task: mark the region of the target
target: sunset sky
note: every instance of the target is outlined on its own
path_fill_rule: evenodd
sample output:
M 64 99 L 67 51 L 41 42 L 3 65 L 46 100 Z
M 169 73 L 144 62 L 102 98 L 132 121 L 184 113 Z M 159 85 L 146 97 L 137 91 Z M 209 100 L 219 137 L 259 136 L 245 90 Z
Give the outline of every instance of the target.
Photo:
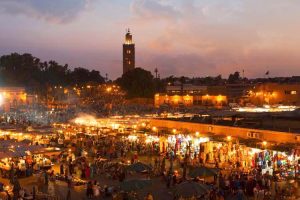
M 230 72 L 245 70 L 245 77 L 263 77 L 264 73 L 269 70 L 271 76 L 283 76 L 300 75 L 300 0 L 294 0 L 0 0 L 0 55 L 7 54 L 14 52 L 23 53 L 27 52 L 44 60 L 55 60 L 62 64 L 67 63 L 75 67 L 85 67 L 99 70 L 103 76 L 106 72 L 113 80 L 122 74 L 122 45 L 126 28 L 131 29 L 136 47 L 136 66 L 152 71 L 157 67 L 162 78 L 170 75 L 203 76 L 222 74 L 226 78 Z

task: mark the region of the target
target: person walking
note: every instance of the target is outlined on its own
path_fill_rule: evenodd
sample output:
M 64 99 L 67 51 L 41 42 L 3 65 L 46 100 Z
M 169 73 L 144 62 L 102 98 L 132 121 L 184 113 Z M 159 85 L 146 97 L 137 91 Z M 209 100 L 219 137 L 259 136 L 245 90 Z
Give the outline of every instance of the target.
M 162 161 L 161 168 L 161 174 L 163 174 L 166 169 L 166 163 L 165 156 Z
M 64 167 L 63 162 L 60 166 L 60 174 L 63 175 L 64 173 Z
M 90 178 L 90 167 L 87 165 L 85 169 L 85 178 L 88 179 Z
M 44 171 L 44 172 L 45 185 L 48 185 L 49 181 L 49 179 L 47 171 Z
M 91 199 L 93 196 L 93 188 L 92 183 L 90 180 L 87 185 L 86 195 L 88 199 Z
M 175 172 L 172 176 L 173 186 L 175 186 L 177 182 L 177 178 L 175 174 Z
M 167 188 L 171 188 L 170 187 L 172 179 L 172 175 L 170 173 L 167 177 Z
M 7 200 L 11 200 L 11 197 L 8 191 L 6 189 L 5 191 L 7 198 Z
M 94 178 L 95 170 L 96 172 L 95 168 L 96 168 L 94 163 L 93 162 L 90 166 L 90 178 L 93 179 Z
M 36 190 L 35 186 L 33 186 L 32 193 L 32 199 L 35 200 L 36 198 Z
M 254 200 L 258 200 L 259 187 L 257 183 L 256 187 L 253 188 Z
M 275 194 L 277 195 L 279 192 L 279 188 L 278 181 L 276 179 L 274 184 L 275 184 L 274 188 L 275 186 Z
M 69 187 L 67 195 L 66 200 L 71 200 L 71 191 Z
M 14 178 L 13 181 L 13 198 L 14 200 L 18 198 L 20 190 L 21 190 L 21 187 L 19 182 L 17 178 Z
M 265 192 L 263 188 L 260 188 L 259 192 L 258 190 L 258 196 L 257 200 L 264 200 L 265 194 Z
M 244 193 L 241 187 L 239 187 L 237 191 L 237 200 L 243 200 L 244 198 Z
M 93 191 L 93 195 L 96 199 L 97 198 L 100 196 L 100 189 L 98 183 L 97 185 L 97 181 L 94 181 L 93 188 L 92 187 Z

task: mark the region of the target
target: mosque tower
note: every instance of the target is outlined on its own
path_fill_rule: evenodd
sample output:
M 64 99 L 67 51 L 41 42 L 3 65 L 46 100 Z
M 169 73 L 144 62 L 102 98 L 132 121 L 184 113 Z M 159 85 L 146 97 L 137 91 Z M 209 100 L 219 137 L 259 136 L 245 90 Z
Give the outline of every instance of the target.
M 132 33 L 131 35 L 129 28 L 126 32 L 125 39 L 125 43 L 123 45 L 123 74 L 124 74 L 129 71 L 134 69 L 135 67 L 135 45 L 132 40 Z

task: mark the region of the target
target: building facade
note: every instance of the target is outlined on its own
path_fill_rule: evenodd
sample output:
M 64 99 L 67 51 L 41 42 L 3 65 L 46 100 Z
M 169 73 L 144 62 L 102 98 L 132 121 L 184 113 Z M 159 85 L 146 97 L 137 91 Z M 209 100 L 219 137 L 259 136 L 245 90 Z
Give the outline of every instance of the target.
M 189 84 L 183 84 L 181 85 L 170 85 L 166 86 L 166 91 L 168 95 L 180 95 L 184 94 L 195 95 L 203 95 L 207 93 L 207 86 L 201 86 Z
M 286 105 L 300 105 L 300 84 L 298 83 L 293 83 L 289 84 L 283 83 L 261 83 L 263 84 L 258 84 L 250 89 L 248 92 L 248 97 L 247 101 L 252 104 L 257 105 L 262 105 L 266 104 L 271 105 L 279 104 Z
M 134 44 L 132 39 L 132 35 L 128 28 L 128 30 L 125 36 L 125 43 L 123 45 L 123 74 L 124 74 L 129 71 L 134 69 L 135 67 L 135 44 Z
M 227 96 L 228 102 L 231 103 L 241 103 L 241 100 L 246 96 L 247 92 L 251 86 L 250 84 L 226 84 L 222 85 L 217 85 L 209 86 L 208 85 L 207 94 L 214 96 L 222 95 Z
M 240 83 L 242 84 L 227 84 L 225 85 L 226 89 L 226 94 L 228 97 L 228 101 L 231 103 L 240 103 L 241 99 L 246 95 L 247 91 L 250 87 L 251 89 L 251 85 L 247 84 Z
M 21 87 L 0 87 L 0 109 L 3 111 L 8 112 L 12 110 L 12 109 L 16 109 L 20 107 L 21 106 L 29 105 L 33 103 L 34 99 L 33 97 L 29 95 L 25 92 L 25 88 Z
M 181 96 L 183 95 L 174 95 L 160 94 L 156 94 L 154 98 L 154 106 L 158 108 L 159 107 L 163 105 L 166 105 L 174 107 L 183 106 L 184 106 L 188 107 L 193 105 L 193 96 L 187 95 Z
M 250 84 L 235 84 L 213 85 L 204 85 L 182 84 L 178 83 L 173 85 L 166 85 L 166 94 L 159 94 L 155 96 L 155 106 L 158 107 L 163 104 L 167 104 L 171 106 L 176 106 L 180 105 L 187 106 L 199 106 L 220 107 L 228 105 L 230 103 L 243 103 L 244 98 L 247 97 L 247 90 L 252 87 Z
M 220 107 L 224 106 L 228 104 L 228 99 L 226 95 L 226 87 L 222 86 L 216 86 L 218 87 L 210 86 L 199 85 L 187 84 L 176 84 L 174 85 L 170 85 L 166 86 L 166 93 L 156 94 L 154 98 L 154 103 L 155 107 L 159 107 L 163 105 L 167 105 L 173 107 L 183 106 L 187 107 L 194 106 L 203 106 L 216 107 Z
M 184 95 L 180 95 L 174 94 L 176 95 L 160 94 L 156 94 L 154 98 L 154 104 L 157 108 L 163 105 L 167 105 L 173 107 L 177 107 L 182 106 L 186 107 L 197 106 L 202 106 L 221 107 L 227 105 L 228 103 L 227 97 L 223 95 L 207 95 L 209 94 L 203 95 L 190 95 L 188 94 Z

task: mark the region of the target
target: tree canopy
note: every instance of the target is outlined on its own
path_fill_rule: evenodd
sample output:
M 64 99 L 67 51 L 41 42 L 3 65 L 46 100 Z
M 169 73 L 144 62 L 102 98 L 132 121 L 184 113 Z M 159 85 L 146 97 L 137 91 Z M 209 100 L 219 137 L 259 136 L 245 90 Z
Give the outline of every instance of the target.
M 23 54 L 13 53 L 9 55 L 5 55 L 0 57 L 0 84 L 7 86 L 23 86 L 27 88 L 39 88 L 47 86 L 57 85 L 61 85 L 66 86 L 78 84 L 83 84 L 91 82 L 94 83 L 105 83 L 104 78 L 101 76 L 99 71 L 93 70 L 89 70 L 81 67 L 72 69 L 67 65 L 61 65 L 56 62 L 52 60 L 48 62 L 41 62 L 41 60 L 27 53 Z
M 127 96 L 130 98 L 141 97 L 149 98 L 153 98 L 153 97 L 155 90 L 155 83 L 154 78 L 150 71 L 145 70 L 141 68 L 136 68 L 132 70 L 131 70 L 126 73 L 122 75 L 122 77 L 117 79 L 116 81 L 118 85 L 127 92 Z
M 228 83 L 233 84 L 239 83 L 242 79 L 240 76 L 240 73 L 238 72 L 234 72 L 234 73 L 229 75 L 228 79 Z

